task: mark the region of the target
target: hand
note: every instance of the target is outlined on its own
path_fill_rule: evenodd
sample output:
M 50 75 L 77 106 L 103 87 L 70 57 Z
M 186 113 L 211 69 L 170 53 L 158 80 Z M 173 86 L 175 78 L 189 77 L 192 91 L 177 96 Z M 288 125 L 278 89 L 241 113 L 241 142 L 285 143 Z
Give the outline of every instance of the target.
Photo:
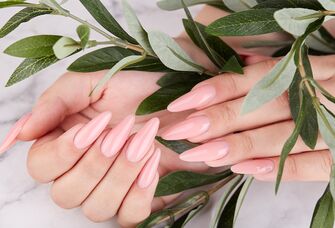
M 159 167 L 156 167 L 159 159 L 158 152 L 154 153 L 152 142 L 158 128 L 157 117 L 145 124 L 147 120 L 159 116 L 163 126 L 175 119 L 180 119 L 184 114 L 171 115 L 166 112 L 162 112 L 149 116 L 134 119 L 132 115 L 141 101 L 157 89 L 156 82 L 162 74 L 137 72 L 122 72 L 118 74 L 101 90 L 89 97 L 88 95 L 91 89 L 105 73 L 103 72 L 96 73 L 84 74 L 67 73 L 63 76 L 50 87 L 39 99 L 31 114 L 25 116 L 14 127 L 1 150 L 8 148 L 16 140 L 36 140 L 29 153 L 28 160 L 28 170 L 32 177 L 38 181 L 44 183 L 53 182 L 52 191 L 52 197 L 57 204 L 64 208 L 82 207 L 86 216 L 94 221 L 103 221 L 111 218 L 117 214 L 119 223 L 125 226 L 130 226 L 146 218 L 151 211 L 159 209 L 174 197 L 157 198 L 152 202 L 158 178 L 156 170 L 162 175 L 176 169 L 203 170 L 207 168 L 202 165 L 196 165 L 180 161 L 175 153 L 160 145 L 155 145 L 156 148 L 161 147 L 162 155 Z M 148 124 L 151 133 L 146 140 L 140 140 L 143 147 L 142 141 L 148 141 L 147 145 L 143 151 L 144 157 L 135 163 L 129 161 L 127 157 L 127 148 L 135 139 L 139 133 L 129 139 L 131 132 L 140 132 L 147 128 Z M 149 177 L 144 188 L 140 187 L 141 176 L 149 176 Z M 114 131 L 110 139 L 106 135 Z M 103 143 L 109 140 L 115 143 Z M 113 149 L 107 149 L 113 144 Z M 118 137 L 113 139 L 113 135 Z
M 203 162 L 212 167 L 231 165 L 247 160 L 251 161 L 231 167 L 233 171 L 240 173 L 253 174 L 260 179 L 274 177 L 278 166 L 278 157 L 286 140 L 293 130 L 294 125 L 290 112 L 287 94 L 285 94 L 255 111 L 245 115 L 240 115 L 240 110 L 244 97 L 257 81 L 269 71 L 275 65 L 278 60 L 271 60 L 245 67 L 245 76 L 226 74 L 212 78 L 195 86 L 192 91 L 178 99 L 169 105 L 168 110 L 172 112 L 182 112 L 186 110 L 195 109 L 200 110 L 191 114 L 183 121 L 164 130 L 161 136 L 168 140 L 188 139 L 193 142 L 207 142 L 200 146 L 184 153 L 180 157 L 183 161 L 198 162 Z M 288 159 L 287 166 L 292 168 L 287 168 L 284 175 L 285 179 L 312 180 L 325 180 L 329 178 L 329 167 L 331 159 L 328 151 L 328 147 L 320 137 L 314 150 L 321 152 L 313 152 L 299 139 L 292 152 L 298 155 L 293 155 Z M 334 86 L 335 80 L 333 66 L 334 56 L 325 56 L 321 57 L 311 57 L 314 75 L 321 85 L 331 92 L 335 92 Z M 322 97 L 321 101 L 331 110 L 335 110 L 335 105 Z M 272 158 L 265 160 L 251 160 L 255 158 Z M 312 168 L 300 169 L 304 165 Z M 264 172 L 267 176 L 261 176 Z

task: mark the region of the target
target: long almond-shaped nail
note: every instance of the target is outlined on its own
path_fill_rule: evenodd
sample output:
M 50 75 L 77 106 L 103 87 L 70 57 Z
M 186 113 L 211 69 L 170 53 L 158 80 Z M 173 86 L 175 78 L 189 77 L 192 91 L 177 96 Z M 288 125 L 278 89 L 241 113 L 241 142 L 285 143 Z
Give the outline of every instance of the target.
M 161 137 L 167 140 L 177 140 L 190 138 L 199 136 L 207 132 L 210 126 L 210 121 L 208 117 L 206 116 L 195 116 L 197 117 L 192 117 L 171 127 L 164 131 L 161 135 Z
M 144 125 L 137 133 L 133 138 L 128 147 L 126 153 L 127 159 L 132 162 L 137 162 L 143 159 L 143 158 L 147 153 L 152 145 L 153 142 L 157 133 L 159 126 L 159 122 L 160 122 L 158 118 L 153 118 Z
M 0 147 L 0 154 L 1 154 L 8 150 L 15 142 L 18 135 L 19 135 L 23 128 L 25 124 L 29 119 L 31 117 L 32 113 L 28 113 L 21 117 L 13 126 L 8 133 L 6 137 Z
M 167 108 L 170 112 L 178 112 L 197 108 L 201 107 L 207 104 L 215 98 L 216 92 L 215 88 L 211 85 L 204 85 L 196 88 L 169 104 Z
M 222 158 L 227 155 L 229 148 L 228 144 L 225 142 L 220 141 L 222 142 L 212 142 L 204 144 L 189 150 L 183 153 L 179 156 L 181 160 L 183 160 L 189 162 L 204 162 L 217 160 Z
M 130 115 L 125 118 L 107 134 L 101 146 L 101 152 L 107 157 L 111 157 L 118 153 L 119 151 L 123 146 L 127 140 L 130 134 L 135 122 L 135 117 L 134 115 Z
M 234 173 L 243 174 L 255 175 L 256 174 L 266 174 L 272 172 L 274 169 L 274 162 L 268 159 L 259 159 L 257 160 L 253 160 L 242 162 L 232 166 L 231 169 Z
M 138 184 L 140 188 L 146 188 L 150 186 L 150 185 L 153 181 L 156 175 L 160 160 L 161 154 L 161 153 L 160 149 L 157 148 L 154 153 L 148 161 L 142 170 L 139 176 L 138 180 Z
M 109 123 L 111 119 L 112 115 L 111 112 L 107 111 L 100 114 L 94 118 L 79 130 L 74 139 L 74 145 L 75 145 L 77 149 L 83 149 L 87 147 L 93 143 L 100 135 L 105 129 Z

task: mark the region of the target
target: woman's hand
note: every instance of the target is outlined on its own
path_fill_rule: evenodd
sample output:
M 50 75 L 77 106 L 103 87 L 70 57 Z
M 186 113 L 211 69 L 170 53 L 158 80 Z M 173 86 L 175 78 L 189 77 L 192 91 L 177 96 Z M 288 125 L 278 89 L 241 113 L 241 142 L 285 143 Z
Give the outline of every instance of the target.
M 200 110 L 191 114 L 183 121 L 164 130 L 161 136 L 168 140 L 188 139 L 193 142 L 207 142 L 200 146 L 184 153 L 180 157 L 183 161 L 196 162 L 203 162 L 212 167 L 231 165 L 247 160 L 261 158 L 272 158 L 265 160 L 252 160 L 232 167 L 233 172 L 253 174 L 260 179 L 271 179 L 275 176 L 278 165 L 278 157 L 285 142 L 294 129 L 294 124 L 291 117 L 287 93 L 255 111 L 245 115 L 240 115 L 240 110 L 245 96 L 252 87 L 258 81 L 276 64 L 277 60 L 270 60 L 246 67 L 244 76 L 232 74 L 226 74 L 212 78 L 195 86 L 192 91 L 178 99 L 169 105 L 168 110 L 175 113 L 193 109 Z M 311 151 L 300 138 L 292 151 L 293 155 L 288 159 L 286 173 L 283 177 L 287 179 L 314 180 L 325 180 L 329 178 L 329 167 L 331 160 L 326 143 L 319 137 L 315 150 L 320 152 L 301 153 Z M 333 64 L 335 56 L 324 56 L 322 57 L 311 57 L 312 64 L 315 77 L 323 87 L 332 93 L 335 92 L 334 86 L 335 82 Z M 335 105 L 322 97 L 321 102 L 335 112 Z M 302 170 L 302 166 L 308 166 L 312 168 Z M 262 177 L 263 173 L 268 175 Z

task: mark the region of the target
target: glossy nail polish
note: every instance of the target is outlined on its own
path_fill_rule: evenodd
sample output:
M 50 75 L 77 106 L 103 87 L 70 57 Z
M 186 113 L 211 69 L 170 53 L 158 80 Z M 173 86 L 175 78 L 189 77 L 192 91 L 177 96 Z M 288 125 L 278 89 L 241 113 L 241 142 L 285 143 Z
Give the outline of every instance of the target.
M 131 162 L 137 162 L 143 159 L 143 158 L 147 153 L 152 145 L 158 130 L 159 126 L 159 122 L 160 122 L 158 118 L 153 118 L 144 125 L 136 134 L 133 138 L 128 147 L 126 153 L 127 159 Z
M 161 137 L 167 140 L 177 140 L 190 138 L 199 136 L 207 132 L 210 126 L 210 121 L 208 117 L 206 116 L 196 116 L 187 119 L 171 127 L 164 131 L 161 135 Z
M 212 142 L 204 144 L 189 150 L 183 153 L 179 156 L 181 160 L 183 160 L 189 162 L 204 162 L 217 160 L 222 158 L 227 155 L 229 148 L 228 144 L 225 142 L 220 141 L 222 142 Z
M 13 126 L 8 133 L 1 146 L 0 147 L 0 154 L 4 153 L 7 150 L 14 144 L 15 144 L 17 136 L 19 135 L 25 124 L 29 119 L 31 117 L 32 113 L 28 113 L 21 117 Z
M 105 129 L 109 123 L 111 119 L 112 115 L 111 112 L 106 111 L 100 114 L 94 118 L 79 130 L 74 139 L 74 144 L 77 149 L 83 149 L 87 147 L 93 143 L 100 135 Z
M 201 107 L 207 104 L 215 98 L 216 92 L 215 88 L 211 85 L 204 85 L 193 89 L 193 90 L 174 101 L 166 108 L 171 112 L 178 112 L 197 108 Z
M 231 169 L 234 173 L 243 174 L 255 175 L 256 174 L 266 174 L 272 172 L 274 169 L 274 162 L 268 159 L 263 159 L 261 160 L 254 160 L 242 162 L 232 166 Z
M 146 188 L 150 186 L 150 185 L 153 181 L 156 175 L 160 160 L 161 154 L 161 153 L 160 149 L 157 148 L 154 153 L 148 161 L 142 170 L 139 176 L 138 180 L 138 184 L 140 188 Z
M 118 153 L 118 152 L 123 146 L 127 140 L 130 134 L 135 122 L 135 117 L 134 115 L 130 115 L 125 118 L 114 128 L 108 133 L 101 145 L 101 152 L 107 157 L 111 157 Z

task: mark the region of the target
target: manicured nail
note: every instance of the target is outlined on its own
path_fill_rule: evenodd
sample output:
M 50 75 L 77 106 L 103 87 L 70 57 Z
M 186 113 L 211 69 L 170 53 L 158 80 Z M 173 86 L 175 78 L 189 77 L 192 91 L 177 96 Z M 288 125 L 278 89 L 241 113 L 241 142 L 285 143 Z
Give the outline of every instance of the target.
M 83 149 L 87 147 L 93 143 L 100 135 L 105 129 L 109 123 L 111 119 L 112 115 L 111 112 L 106 111 L 100 114 L 96 117 L 94 118 L 79 130 L 74 139 L 74 145 L 75 145 L 77 149 Z
M 130 134 L 135 122 L 135 117 L 134 115 L 130 115 L 125 118 L 107 134 L 101 146 L 101 150 L 103 154 L 107 157 L 111 157 L 118 153 L 123 146 L 127 140 Z
M 23 128 L 25 124 L 29 119 L 31 117 L 32 113 L 28 113 L 21 117 L 13 126 L 8 133 L 1 146 L 0 147 L 0 154 L 1 154 L 8 150 L 11 146 L 15 144 L 17 136 L 19 135 Z
M 146 188 L 150 186 L 154 179 L 156 175 L 159 164 L 161 153 L 160 149 L 157 148 L 154 153 L 151 157 L 147 162 L 141 172 L 138 179 L 138 184 L 140 188 Z
M 207 132 L 210 126 L 210 121 L 208 117 L 206 116 L 195 116 L 197 117 L 192 117 L 187 119 L 184 121 L 179 123 L 164 131 L 161 135 L 161 137 L 167 140 L 177 140 L 190 138 L 199 136 Z
M 215 88 L 211 85 L 205 85 L 197 87 L 196 88 L 171 103 L 167 108 L 170 112 L 178 112 L 197 108 L 201 107 L 207 104 L 215 98 L 216 92 Z
M 262 159 L 264 160 L 253 160 L 242 162 L 232 166 L 231 169 L 234 173 L 243 174 L 247 174 L 251 175 L 258 174 L 266 174 L 272 172 L 274 169 L 274 165 L 273 161 L 266 159 Z
M 228 152 L 229 147 L 227 143 L 220 141 L 222 142 L 212 142 L 204 144 L 189 150 L 183 153 L 179 156 L 181 160 L 183 160 L 189 162 L 201 162 L 212 161 L 217 160 L 224 157 Z
M 160 122 L 158 118 L 153 118 L 144 125 L 137 133 L 133 138 L 128 147 L 126 153 L 127 159 L 132 162 L 137 162 L 143 159 L 143 158 L 147 153 L 152 145 L 158 130 L 159 126 L 159 122 Z

